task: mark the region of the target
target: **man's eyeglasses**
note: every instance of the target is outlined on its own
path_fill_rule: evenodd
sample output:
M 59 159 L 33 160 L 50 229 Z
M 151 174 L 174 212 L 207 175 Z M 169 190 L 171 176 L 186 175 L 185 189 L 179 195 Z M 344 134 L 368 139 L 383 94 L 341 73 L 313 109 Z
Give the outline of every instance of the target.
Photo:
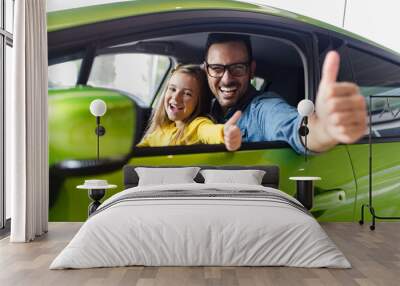
M 208 64 L 206 61 L 205 64 L 206 70 L 209 76 L 216 78 L 222 78 L 226 70 L 228 70 L 231 76 L 238 77 L 240 77 L 246 75 L 248 71 L 249 66 L 249 62 L 243 63 L 235 63 L 227 65 L 217 64 Z

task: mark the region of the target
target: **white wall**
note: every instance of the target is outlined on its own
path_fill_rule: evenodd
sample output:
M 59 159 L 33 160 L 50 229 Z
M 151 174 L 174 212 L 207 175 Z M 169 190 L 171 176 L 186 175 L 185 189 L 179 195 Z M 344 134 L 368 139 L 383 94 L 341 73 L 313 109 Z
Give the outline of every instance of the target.
M 241 0 L 239 1 L 252 3 L 261 5 L 265 5 L 274 7 L 282 9 L 299 14 L 314 18 L 328 23 L 334 25 L 341 27 L 343 22 L 344 10 L 345 4 L 345 0 L 279 0 Z
M 361 35 L 400 53 L 400 37 L 397 29 L 400 27 L 400 1 L 396 0 L 348 0 L 344 28 Z
M 131 1 L 129 0 L 71 0 L 47 0 L 47 10 L 48 12 L 66 9 L 70 9 L 85 6 L 95 5 L 109 3 L 118 2 Z
M 268 5 L 311 17 L 338 26 L 376 42 L 400 53 L 400 38 L 397 34 L 397 27 L 400 27 L 400 1 L 396 0 L 302 0 L 242 0 L 245 2 L 249 2 L 262 5 Z
M 396 33 L 397 27 L 400 27 L 400 1 L 396 0 L 240 0 L 240 1 L 263 5 L 268 5 L 274 7 L 283 9 L 314 18 L 341 27 L 365 37 L 400 53 L 400 37 Z M 72 1 L 60 0 L 48 0 L 48 11 L 73 8 L 83 6 L 115 2 L 130 1 L 128 0 L 76 0 Z

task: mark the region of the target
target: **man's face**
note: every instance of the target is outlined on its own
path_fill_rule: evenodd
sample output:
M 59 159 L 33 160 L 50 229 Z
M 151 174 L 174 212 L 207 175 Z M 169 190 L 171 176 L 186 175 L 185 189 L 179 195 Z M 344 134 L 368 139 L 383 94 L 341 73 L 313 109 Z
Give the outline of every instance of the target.
M 225 111 L 236 104 L 239 99 L 246 93 L 251 78 L 255 69 L 255 64 L 254 61 L 248 65 L 245 74 L 237 77 L 233 75 L 226 69 L 221 78 L 213 77 L 208 73 L 207 74 L 209 86 L 214 95 L 222 108 Z M 247 49 L 244 43 L 240 42 L 228 42 L 226 43 L 217 43 L 210 46 L 207 55 L 206 61 L 209 66 L 217 64 L 220 65 L 229 65 L 239 63 L 248 63 L 249 61 Z

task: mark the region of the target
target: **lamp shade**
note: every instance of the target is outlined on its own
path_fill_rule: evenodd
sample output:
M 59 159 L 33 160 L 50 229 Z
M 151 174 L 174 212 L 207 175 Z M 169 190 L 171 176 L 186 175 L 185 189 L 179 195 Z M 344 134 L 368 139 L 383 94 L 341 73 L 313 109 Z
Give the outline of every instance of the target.
M 97 117 L 99 116 L 103 116 L 106 112 L 107 108 L 106 104 L 103 100 L 99 99 L 94 99 L 90 104 L 90 110 L 91 114 Z
M 305 116 L 310 116 L 314 111 L 314 105 L 312 101 L 308 99 L 304 99 L 300 101 L 297 107 L 298 111 L 299 114 L 304 117 Z

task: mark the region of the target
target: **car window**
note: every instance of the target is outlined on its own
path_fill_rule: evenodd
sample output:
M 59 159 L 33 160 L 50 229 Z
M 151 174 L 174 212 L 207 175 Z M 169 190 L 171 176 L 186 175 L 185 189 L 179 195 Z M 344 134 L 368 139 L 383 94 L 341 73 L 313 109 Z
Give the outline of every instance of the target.
M 360 87 L 361 93 L 366 97 L 367 101 L 368 107 L 372 114 L 372 129 L 374 137 L 400 137 L 400 65 L 357 49 L 355 48 L 349 48 L 349 56 L 351 60 L 354 76 L 354 80 Z M 369 96 L 380 96 L 377 98 L 373 97 L 370 104 Z
M 258 62 L 256 77 L 252 78 L 251 85 L 260 93 L 271 92 L 263 96 L 270 96 L 276 99 L 270 100 L 271 104 L 256 104 L 259 108 L 260 117 L 263 116 L 276 119 L 275 123 L 263 124 L 266 120 L 259 120 L 259 125 L 249 123 L 256 118 L 255 112 L 249 112 L 250 116 L 246 116 L 246 123 L 242 124 L 242 135 L 244 142 L 250 142 L 252 146 L 256 143 L 267 148 L 271 146 L 286 146 L 281 141 L 292 136 L 298 136 L 296 132 L 288 132 L 281 136 L 282 132 L 275 131 L 274 127 L 279 129 L 279 122 L 290 122 L 288 114 L 293 117 L 298 115 L 296 107 L 299 100 L 305 97 L 309 82 L 308 78 L 307 59 L 303 52 L 295 43 L 291 44 L 278 38 L 251 35 L 254 53 Z M 155 130 L 148 126 L 153 122 L 162 122 L 165 115 L 162 108 L 158 109 L 159 104 L 166 86 L 164 80 L 164 87 L 158 91 L 158 95 L 152 104 L 153 110 L 153 115 L 145 124 L 151 135 L 141 138 L 137 147 L 141 147 L 144 153 L 163 152 L 162 148 L 167 147 L 165 152 L 177 152 L 181 147 L 183 153 L 186 149 L 183 145 L 189 145 L 194 143 L 183 143 L 171 150 L 166 144 L 170 138 L 169 132 L 177 134 L 176 130 L 167 126 L 165 130 Z M 209 33 L 191 34 L 186 40 L 186 35 L 182 35 L 166 38 L 165 42 L 196 42 L 198 47 L 204 47 Z M 195 50 L 181 56 L 178 52 L 174 60 L 177 62 L 191 63 L 197 64 L 203 59 L 201 50 Z M 184 109 L 182 104 L 171 99 L 167 107 L 172 117 Z M 221 141 L 211 136 L 214 132 L 204 133 L 205 142 L 211 142 L 203 145 L 205 150 L 216 150 L 214 146 L 207 147 L 207 145 L 214 145 Z M 210 113 L 212 118 L 215 122 L 223 122 L 223 113 L 215 107 Z M 278 96 L 290 105 L 278 104 Z M 217 150 L 225 150 L 224 146 L 220 144 Z M 145 150 L 149 146 L 155 147 L 154 150 Z M 270 47 L 267 54 L 265 51 L 264 46 Z M 163 43 L 165 39 L 156 40 Z M 210 93 L 211 100 L 215 97 Z M 208 78 L 208 85 L 216 83 L 209 83 L 210 79 Z M 299 149 L 303 146 L 294 146 Z M 172 87 L 171 94 L 175 92 Z M 217 128 L 211 129 L 218 132 Z M 155 110 L 161 110 L 158 114 Z M 269 129 L 264 126 L 271 126 Z
M 82 59 L 77 59 L 75 60 L 67 61 L 49 66 L 48 71 L 48 85 L 49 89 L 58 88 L 66 88 L 75 86 L 77 81 L 80 68 L 82 63 Z
M 151 103 L 153 98 L 159 87 L 162 80 L 170 67 L 170 59 L 165 56 L 131 53 L 125 53 L 123 54 L 112 54 L 100 55 L 95 58 L 89 78 L 88 85 L 121 90 L 133 95 L 141 100 L 141 103 L 148 107 Z

